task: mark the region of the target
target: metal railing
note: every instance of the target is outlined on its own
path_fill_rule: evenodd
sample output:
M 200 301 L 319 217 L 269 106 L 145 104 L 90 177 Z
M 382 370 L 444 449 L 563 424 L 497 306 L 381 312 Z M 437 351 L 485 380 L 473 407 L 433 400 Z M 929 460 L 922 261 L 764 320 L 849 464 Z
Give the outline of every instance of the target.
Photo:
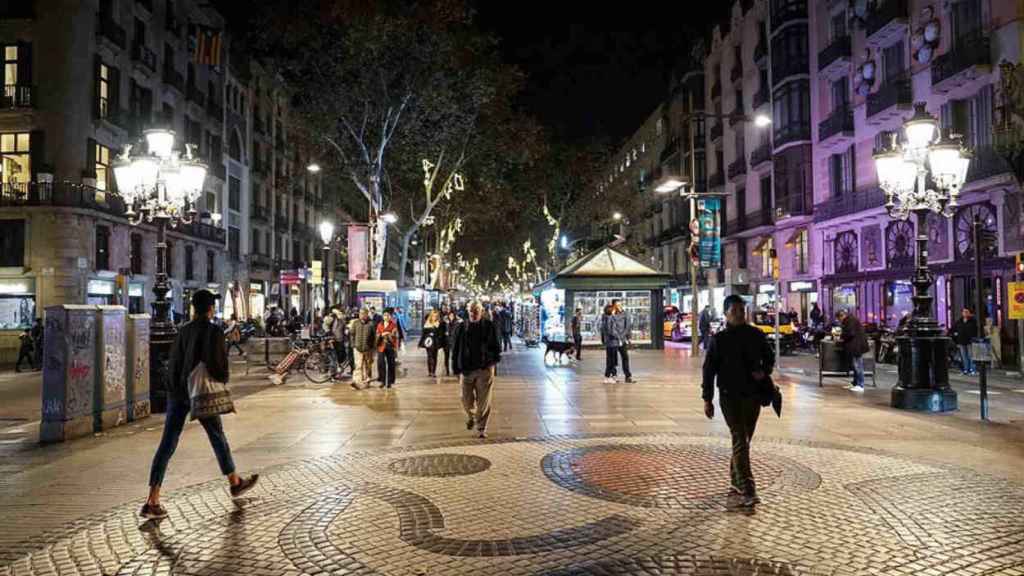
M 807 0 L 776 0 L 772 2 L 771 15 L 771 29 L 773 33 L 784 24 L 790 21 L 804 19 L 808 18 Z
M 0 102 L 0 108 L 8 109 L 15 108 L 27 108 L 34 107 L 34 87 L 30 85 L 23 85 L 13 84 L 13 85 L 4 85 L 3 98 Z
M 795 216 L 812 214 L 813 210 L 813 201 L 810 194 L 792 194 L 794 195 L 776 197 L 775 202 L 775 217 L 776 221 L 785 218 Z
M 264 222 L 269 222 L 269 213 L 267 208 L 263 206 L 255 205 L 251 205 L 250 215 L 251 219 Z
M 868 118 L 899 104 L 909 105 L 913 102 L 911 81 L 909 79 L 902 77 L 884 82 L 878 91 L 867 95 L 866 112 Z
M 909 14 L 908 9 L 908 4 L 906 0 L 887 0 L 877 7 L 868 16 L 864 25 L 866 37 L 870 37 L 883 28 L 887 24 L 893 20 L 899 18 L 907 19 Z
M 248 255 L 250 266 L 255 269 L 270 270 L 273 265 L 273 260 L 270 256 L 265 254 L 252 253 Z
M 841 58 L 851 59 L 851 39 L 848 35 L 835 39 L 825 48 L 818 55 L 819 71 L 823 70 L 831 64 Z
M 179 92 L 184 93 L 184 76 L 168 64 L 165 64 L 162 74 L 162 82 L 174 88 Z
M 958 39 L 949 51 L 935 58 L 931 67 L 932 81 L 933 86 L 940 83 L 973 66 L 980 65 L 992 65 L 990 38 L 979 33 L 965 38 Z
M 1013 171 L 1011 166 L 1004 157 L 991 146 L 985 146 L 974 149 L 974 155 L 971 160 L 968 169 L 966 177 L 966 182 L 972 182 L 985 179 L 1002 174 L 1012 173 Z
M 874 187 L 855 191 L 841 196 L 831 198 L 814 206 L 813 209 L 814 221 L 819 222 L 883 206 L 885 202 L 885 194 L 880 188 Z
M 708 180 L 708 188 L 713 189 L 723 187 L 725 183 L 725 173 L 719 170 L 718 172 L 711 174 Z
M 771 160 L 771 146 L 770 142 L 765 142 L 752 151 L 750 159 L 750 166 L 755 167 L 770 160 Z
M 747 163 L 742 150 L 739 157 L 734 161 L 728 165 L 727 173 L 730 180 L 738 176 L 746 174 L 747 170 Z
M 774 132 L 774 143 L 776 148 L 795 141 L 810 140 L 810 126 L 807 124 L 793 122 L 785 126 L 781 126 Z
M 727 221 L 726 228 L 729 234 L 737 234 L 742 232 L 748 230 L 762 226 L 768 226 L 773 224 L 773 210 L 763 208 L 756 211 L 747 213 L 734 219 Z
M 825 120 L 819 124 L 819 141 L 823 141 L 834 135 L 845 132 L 853 133 L 854 127 L 853 110 L 845 105 L 833 111 Z
M 752 106 L 755 110 L 769 101 L 769 94 L 767 86 L 761 86 L 755 93 L 753 97 Z

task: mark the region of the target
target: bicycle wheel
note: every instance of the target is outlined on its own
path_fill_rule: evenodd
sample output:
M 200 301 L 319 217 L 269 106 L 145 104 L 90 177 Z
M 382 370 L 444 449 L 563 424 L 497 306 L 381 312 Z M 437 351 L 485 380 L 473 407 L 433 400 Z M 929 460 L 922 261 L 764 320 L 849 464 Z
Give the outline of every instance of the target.
M 307 379 L 315 383 L 324 383 L 331 379 L 332 375 L 331 363 L 329 359 L 323 351 L 316 350 L 309 353 L 305 360 L 303 371 Z

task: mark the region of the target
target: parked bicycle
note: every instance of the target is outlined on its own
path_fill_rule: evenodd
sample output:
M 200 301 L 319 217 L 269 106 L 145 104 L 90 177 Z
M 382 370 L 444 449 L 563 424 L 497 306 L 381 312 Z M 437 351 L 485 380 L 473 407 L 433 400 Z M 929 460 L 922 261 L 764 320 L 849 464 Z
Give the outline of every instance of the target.
M 274 373 L 284 377 L 294 372 L 302 372 L 307 379 L 315 383 L 324 383 L 332 379 L 336 362 L 333 358 L 333 350 L 328 349 L 328 339 L 321 337 L 315 337 L 305 340 L 293 335 L 289 340 L 290 348 L 289 353 L 278 364 L 268 364 L 268 368 Z

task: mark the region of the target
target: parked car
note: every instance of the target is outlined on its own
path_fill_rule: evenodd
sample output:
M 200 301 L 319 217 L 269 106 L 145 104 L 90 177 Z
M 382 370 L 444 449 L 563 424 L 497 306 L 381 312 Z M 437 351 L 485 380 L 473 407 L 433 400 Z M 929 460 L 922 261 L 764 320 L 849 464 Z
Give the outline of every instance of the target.
M 763 332 L 765 333 L 769 340 L 780 339 L 780 349 L 783 354 L 788 354 L 794 352 L 798 346 L 800 338 L 796 326 L 796 318 L 792 317 L 786 313 L 780 313 L 778 333 L 776 333 L 774 312 L 769 311 L 758 311 L 754 313 L 753 324 Z

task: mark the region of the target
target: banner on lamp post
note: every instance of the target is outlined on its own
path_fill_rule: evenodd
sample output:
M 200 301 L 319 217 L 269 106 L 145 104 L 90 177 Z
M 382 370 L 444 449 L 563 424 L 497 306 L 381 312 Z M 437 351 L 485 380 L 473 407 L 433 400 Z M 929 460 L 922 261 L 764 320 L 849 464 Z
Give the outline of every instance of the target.
M 1008 282 L 1009 304 L 1009 319 L 1014 320 L 1024 320 L 1024 282 Z
M 348 260 L 349 280 L 365 280 L 369 278 L 368 271 L 368 251 L 369 231 L 367 226 L 351 225 L 348 228 Z
M 720 234 L 721 200 L 717 198 L 697 199 L 697 210 L 699 225 L 699 245 L 700 267 L 705 268 L 718 268 L 721 263 L 721 241 Z

